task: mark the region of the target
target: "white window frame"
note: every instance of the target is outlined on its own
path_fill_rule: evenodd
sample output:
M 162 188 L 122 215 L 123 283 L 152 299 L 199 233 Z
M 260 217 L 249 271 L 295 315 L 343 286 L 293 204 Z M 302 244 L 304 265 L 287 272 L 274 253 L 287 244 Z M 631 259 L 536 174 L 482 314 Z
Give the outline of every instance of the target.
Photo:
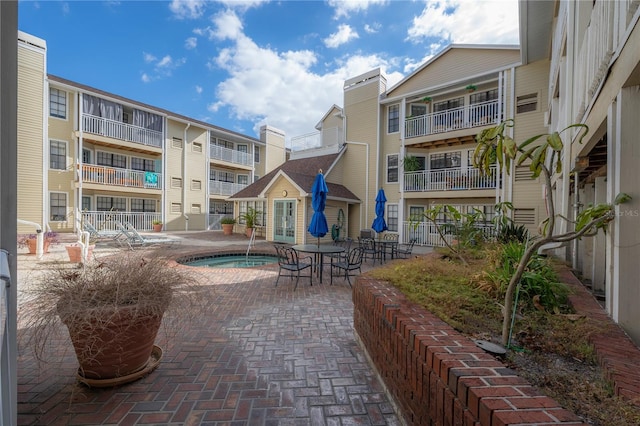
M 399 230 L 400 223 L 399 216 L 399 207 L 397 203 L 390 203 L 386 205 L 387 222 L 388 230 L 390 232 L 398 232 Z M 395 220 L 395 228 L 394 230 L 391 224 L 391 219 L 394 218 Z M 391 210 L 395 210 L 395 217 L 390 214 Z
M 67 192 L 59 191 L 50 191 L 48 199 L 49 217 L 49 222 L 67 222 L 67 217 L 69 205 L 69 195 Z M 65 210 L 64 219 L 54 219 L 53 215 L 52 196 L 53 194 L 64 195 L 65 200 L 64 209 Z M 62 206 L 56 206 L 56 208 L 60 208 Z
M 388 154 L 386 157 L 385 178 L 386 183 L 395 184 L 399 183 L 400 173 L 399 165 L 400 160 L 399 158 L 399 154 L 395 153 L 397 154 Z M 397 177 L 395 181 L 390 181 L 389 178 L 389 172 L 390 168 L 389 163 L 389 159 L 393 156 L 397 157 L 396 158 L 396 165 L 395 167 L 396 171 L 396 175 Z
M 67 169 L 68 159 L 68 148 L 69 150 L 68 142 L 66 141 L 54 139 L 50 139 L 49 142 L 49 169 L 52 170 L 65 170 Z M 64 166 L 60 168 L 54 167 L 51 166 L 51 155 L 52 157 L 51 149 L 52 143 L 56 143 L 63 144 L 64 146 Z
M 260 146 L 254 145 L 254 163 L 260 163 L 261 153 Z
M 400 105 L 398 104 L 388 105 L 387 110 L 386 131 L 387 134 L 392 134 L 401 132 L 400 131 Z M 397 110 L 397 129 L 393 131 L 390 131 L 391 111 L 392 109 Z
M 49 117 L 50 117 L 66 121 L 68 116 L 68 92 L 54 87 L 50 87 L 49 90 Z M 60 93 L 64 94 L 64 116 L 54 115 L 51 107 L 52 99 L 52 91 L 60 92 L 56 95 L 59 97 Z M 62 105 L 61 103 L 57 103 L 58 105 Z M 60 109 L 56 108 L 56 109 L 57 112 Z

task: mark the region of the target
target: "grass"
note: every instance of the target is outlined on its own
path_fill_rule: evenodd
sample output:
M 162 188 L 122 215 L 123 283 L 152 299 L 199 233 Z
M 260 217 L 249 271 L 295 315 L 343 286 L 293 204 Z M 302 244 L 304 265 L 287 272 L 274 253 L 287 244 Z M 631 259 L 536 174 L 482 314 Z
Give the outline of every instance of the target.
M 517 350 L 510 350 L 505 363 L 534 385 L 565 407 L 583 418 L 585 422 L 595 425 L 623 425 L 640 424 L 640 408 L 625 400 L 614 396 L 611 383 L 606 380 L 597 362 L 594 350 L 588 341 L 589 336 L 602 330 L 604 326 L 593 319 L 573 314 L 569 305 L 551 312 L 537 309 L 525 300 L 519 304 L 519 314 L 512 335 L 512 344 Z M 446 255 L 441 257 L 432 256 L 391 263 L 368 273 L 375 278 L 385 280 L 399 289 L 412 301 L 421 305 L 460 332 L 471 338 L 499 342 L 501 337 L 503 295 L 497 284 L 492 284 L 488 278 L 497 266 L 495 250 L 487 249 L 464 253 L 469 265 L 464 265 Z

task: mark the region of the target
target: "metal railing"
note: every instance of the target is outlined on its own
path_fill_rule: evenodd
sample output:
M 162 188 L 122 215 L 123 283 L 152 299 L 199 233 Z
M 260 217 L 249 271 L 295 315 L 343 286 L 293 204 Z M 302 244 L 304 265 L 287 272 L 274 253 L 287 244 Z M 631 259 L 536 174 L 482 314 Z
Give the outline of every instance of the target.
M 417 222 L 403 221 L 404 234 L 403 238 L 405 243 L 409 242 L 412 238 L 416 240 L 416 244 L 420 245 L 436 247 L 442 247 L 446 246 L 437 230 L 436 225 L 430 222 Z M 480 230 L 485 239 L 490 240 L 495 236 L 495 226 L 490 223 L 479 223 L 474 227 Z M 444 237 L 449 244 L 458 237 L 453 233 L 445 233 Z
M 248 153 L 219 146 L 214 144 L 210 144 L 210 150 L 209 148 L 210 158 L 213 159 L 220 160 L 236 164 L 251 166 L 253 165 L 253 155 Z
M 480 170 L 475 168 L 469 168 L 465 169 L 455 168 L 410 172 L 404 172 L 404 192 L 441 191 L 456 190 L 489 189 L 496 188 L 498 182 L 497 177 L 496 167 L 492 166 L 489 173 L 483 175 Z
M 499 123 L 500 115 L 499 113 L 500 109 L 499 101 L 495 100 L 461 107 L 414 117 L 408 117 L 405 121 L 405 138 L 410 138 L 462 129 L 495 124 Z
M 16 355 L 11 352 L 14 347 L 11 341 L 8 312 L 10 308 L 10 299 L 9 294 L 12 281 L 8 260 L 8 253 L 4 250 L 0 250 L 0 278 L 3 282 L 0 286 L 0 388 L 1 392 L 0 401 L 0 414 L 3 424 L 9 424 L 10 420 L 15 414 L 15 410 L 17 406 L 17 402 L 12 400 L 13 393 L 12 389 L 15 383 L 11 383 L 12 376 L 11 371 L 12 358 Z
M 230 183 L 232 182 L 215 181 L 209 180 L 209 193 L 213 195 L 233 195 L 243 189 L 249 185 L 244 184 Z
M 105 230 L 114 231 L 118 231 L 118 223 L 122 224 L 129 223 L 136 229 L 140 231 L 151 231 L 153 228 L 153 221 L 162 219 L 161 213 L 151 212 L 132 212 L 110 211 L 86 211 L 82 213 L 82 218 L 90 223 L 99 231 Z
M 149 172 L 87 164 L 82 164 L 82 181 L 88 183 L 94 183 L 114 186 L 118 186 L 153 189 L 162 189 L 162 174 L 153 172 Z
M 298 151 L 321 147 L 336 145 L 344 142 L 344 133 L 342 127 L 331 127 L 333 128 L 322 129 L 321 131 L 313 132 L 302 135 L 295 136 L 291 138 L 291 147 L 292 151 Z
M 151 130 L 121 122 L 87 114 L 82 114 L 83 126 L 83 131 L 94 134 L 149 146 L 161 148 L 163 140 L 163 133 L 160 131 Z

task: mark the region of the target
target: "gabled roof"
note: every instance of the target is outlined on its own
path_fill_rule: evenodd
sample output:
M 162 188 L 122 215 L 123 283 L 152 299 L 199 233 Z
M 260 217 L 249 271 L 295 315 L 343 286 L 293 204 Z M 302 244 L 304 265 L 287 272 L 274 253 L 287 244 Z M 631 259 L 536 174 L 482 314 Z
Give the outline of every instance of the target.
M 319 170 L 323 170 L 326 175 L 330 170 L 340 156 L 340 153 L 327 155 L 300 159 L 290 160 L 284 163 L 252 184 L 230 197 L 230 199 L 239 199 L 260 198 L 264 198 L 264 193 L 268 188 L 280 176 L 285 176 L 303 191 L 305 191 L 310 194 L 316 176 Z M 329 199 L 343 199 L 355 201 L 360 201 L 359 198 L 343 185 L 327 182 Z
M 343 113 L 343 109 L 335 104 L 333 104 L 331 108 L 328 109 L 328 110 L 316 125 L 315 127 L 318 131 L 322 129 L 322 124 L 327 117 L 336 109 L 339 113 Z

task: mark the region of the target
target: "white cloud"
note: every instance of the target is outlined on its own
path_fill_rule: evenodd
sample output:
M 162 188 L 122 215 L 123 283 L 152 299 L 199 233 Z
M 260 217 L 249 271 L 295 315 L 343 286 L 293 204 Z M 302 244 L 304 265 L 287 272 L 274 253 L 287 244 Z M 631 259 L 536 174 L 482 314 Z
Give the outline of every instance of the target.
M 143 58 L 145 62 L 150 63 L 155 62 L 157 59 L 154 55 L 149 53 L 143 52 Z
M 444 39 L 449 43 L 468 44 L 519 44 L 518 29 L 518 0 L 483 0 L 479 1 L 459 0 L 429 0 L 420 16 L 414 18 L 411 26 L 408 31 L 408 40 L 418 42 L 429 37 L 438 37 Z
M 242 33 L 243 26 L 241 21 L 237 15 L 233 10 L 228 9 L 215 14 L 212 20 L 216 28 L 209 31 L 211 38 L 216 38 L 222 40 L 229 39 L 234 40 L 238 38 Z
M 170 4 L 169 3 L 169 8 L 176 18 L 181 19 L 194 19 L 199 17 L 203 14 L 206 4 L 206 0 L 172 0 Z
M 382 27 L 381 24 L 377 23 L 374 23 L 370 24 L 365 24 L 364 29 L 366 33 L 371 34 L 377 33 L 381 28 Z
M 197 94 L 201 94 L 203 92 L 203 88 L 201 86 L 197 85 L 195 86 L 195 90 Z
M 141 81 L 145 83 L 149 83 L 151 80 L 151 79 L 148 74 L 144 73 L 142 73 L 141 77 Z
M 271 0 L 218 0 L 218 2 L 224 5 L 228 8 L 233 8 L 238 9 L 242 11 L 246 11 L 248 9 L 253 7 L 257 7 L 265 3 L 267 3 Z
M 173 61 L 170 55 L 165 55 L 161 60 L 157 62 L 156 66 L 159 68 L 168 68 L 172 66 L 173 65 Z
M 337 31 L 326 38 L 324 40 L 325 45 L 330 48 L 336 48 L 350 41 L 351 40 L 359 38 L 359 36 L 349 25 L 345 24 L 340 24 Z
M 350 14 L 365 11 L 372 5 L 382 5 L 388 2 L 386 0 L 329 0 L 328 2 L 329 6 L 335 8 L 335 14 L 334 18 L 337 19 L 341 17 L 348 17 Z
M 146 83 L 162 78 L 172 76 L 173 71 L 186 63 L 186 58 L 182 58 L 175 60 L 170 55 L 166 55 L 159 59 L 154 55 L 149 53 L 143 53 L 143 57 L 145 62 L 153 65 L 153 73 L 145 72 L 142 75 L 142 81 Z
M 185 40 L 185 48 L 189 50 L 191 50 L 197 47 L 197 38 L 195 37 L 190 37 Z

